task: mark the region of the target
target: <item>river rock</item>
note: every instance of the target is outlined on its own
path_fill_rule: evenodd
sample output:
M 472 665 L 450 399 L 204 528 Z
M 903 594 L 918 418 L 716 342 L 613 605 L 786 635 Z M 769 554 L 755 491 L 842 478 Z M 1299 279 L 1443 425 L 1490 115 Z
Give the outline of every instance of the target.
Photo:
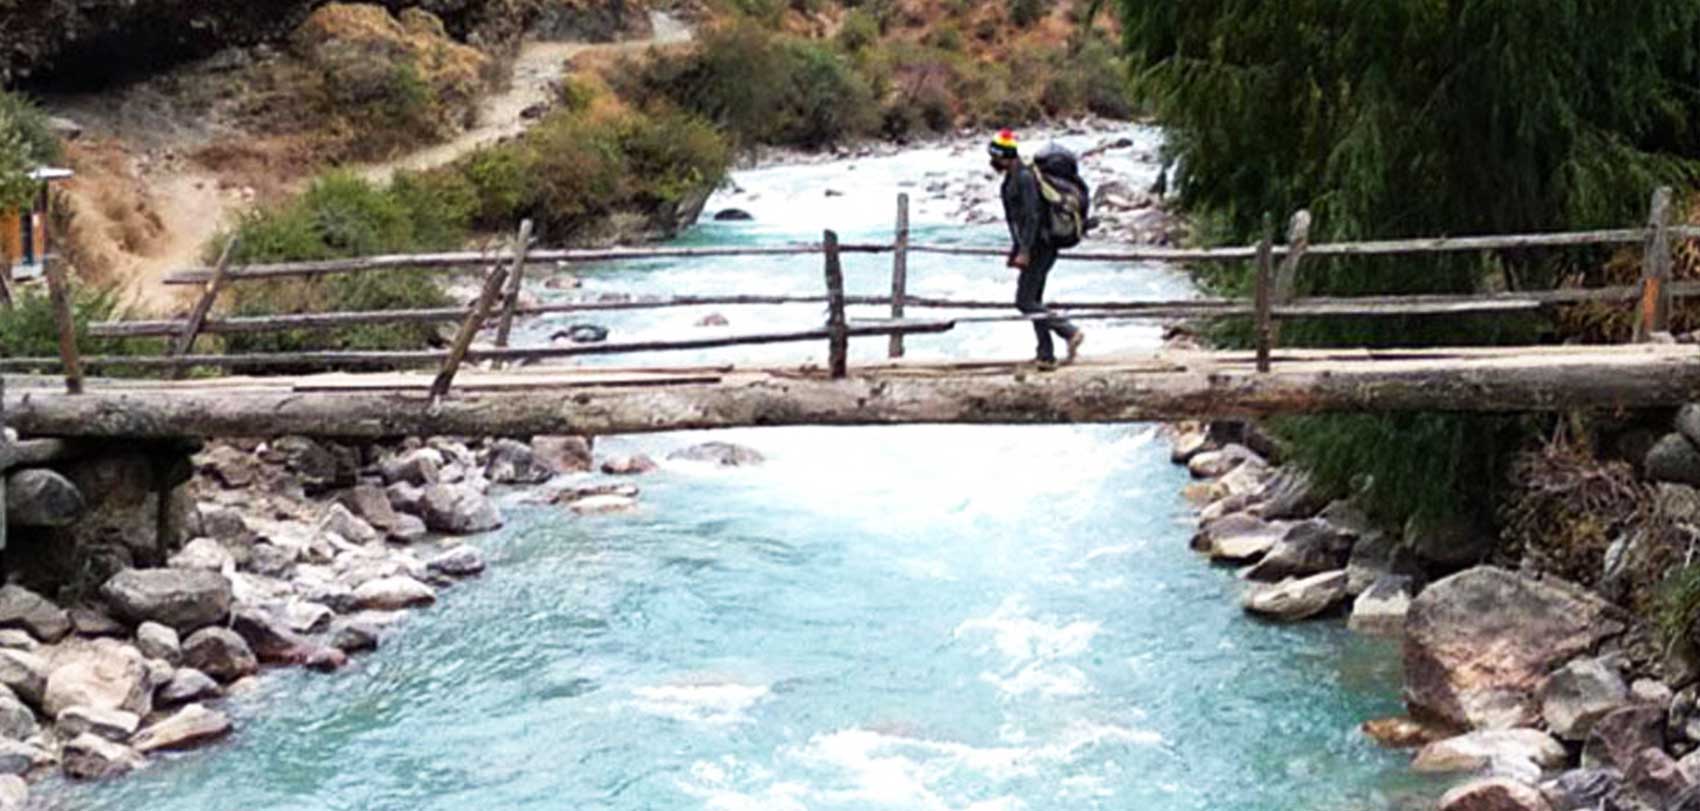
M 1676 694 L 1668 704 L 1666 733 L 1667 740 L 1688 743 L 1700 743 L 1700 701 L 1700 686 L 1690 686 Z
M 1554 811 L 1593 811 L 1600 808 L 1607 798 L 1617 793 L 1624 777 L 1619 771 L 1608 769 L 1577 769 L 1564 772 L 1555 779 L 1542 783 L 1539 788 L 1542 794 Z
M 1408 717 L 1394 717 L 1371 720 L 1363 723 L 1359 730 L 1378 744 L 1387 748 L 1402 749 L 1419 747 L 1452 737 L 1451 733 Z
M 539 484 L 547 481 L 555 475 L 555 471 L 543 460 L 535 454 L 531 446 L 509 439 L 499 439 L 491 447 L 490 459 L 486 469 L 486 474 L 490 480 L 499 484 Z
M 1479 563 L 1491 553 L 1496 543 L 1496 537 L 1483 531 L 1468 519 L 1453 517 L 1427 517 L 1418 515 L 1408 519 L 1404 528 L 1404 546 L 1420 560 L 1442 568 L 1456 568 Z
M 368 484 L 360 484 L 343 491 L 337 497 L 338 503 L 372 527 L 387 532 L 398 520 L 399 515 L 391 504 L 388 494 L 381 488 Z
M 83 706 L 73 706 L 58 714 L 55 722 L 62 735 L 69 737 L 91 734 L 110 741 L 122 743 L 138 730 L 141 720 L 139 716 L 123 710 Z
M 712 313 L 701 318 L 695 322 L 695 326 L 702 328 L 709 328 L 730 326 L 730 323 L 726 316 L 720 313 Z
M 1601 641 L 1623 631 L 1617 611 L 1594 595 L 1551 581 L 1539 582 L 1498 568 L 1482 566 L 1446 578 L 1428 587 L 1413 600 L 1407 619 L 1403 651 L 1406 679 L 1405 699 L 1415 715 L 1435 717 L 1464 728 L 1508 728 L 1532 725 L 1540 716 L 1534 694 L 1549 673 L 1565 661 L 1593 650 Z
M 309 495 L 327 492 L 337 487 L 351 485 L 357 476 L 358 464 L 346 448 L 299 436 L 286 436 L 273 441 L 261 451 L 261 458 L 275 464 L 281 464 L 291 472 Z
M 1200 426 L 1193 425 L 1178 430 L 1172 442 L 1170 458 L 1172 463 L 1185 466 L 1196 456 L 1212 449 L 1208 433 Z
M 1647 454 L 1644 464 L 1647 477 L 1655 481 L 1700 486 L 1700 451 L 1695 444 L 1679 433 L 1670 433 L 1659 439 Z
M 1421 566 L 1412 553 L 1404 547 L 1400 539 L 1383 532 L 1371 530 L 1359 535 L 1352 547 L 1346 567 L 1348 574 L 1348 594 L 1361 594 L 1380 578 L 1392 575 L 1401 575 L 1411 577 L 1415 586 L 1417 582 L 1416 577 L 1421 571 Z
M 0 811 L 24 811 L 28 804 L 29 796 L 29 790 L 28 783 L 22 778 L 15 775 L 0 775 Z
M 586 323 L 571 325 L 568 329 L 557 331 L 550 336 L 552 341 L 566 340 L 575 343 L 599 343 L 607 340 L 609 333 L 608 327 L 599 325 Z
M 560 472 L 586 472 L 592 469 L 594 459 L 591 441 L 585 437 L 561 435 L 534 436 L 531 445 L 533 452 L 543 463 Z
M 28 651 L 35 651 L 41 647 L 41 643 L 26 631 L 15 629 L 0 629 L 0 649 L 8 649 Z
M 83 495 L 71 481 L 61 474 L 45 468 L 32 468 L 16 472 L 5 478 L 7 501 L 6 521 L 13 526 L 59 528 L 73 525 L 86 509 Z
M 156 700 L 159 706 L 165 708 L 177 706 L 189 702 L 215 698 L 221 696 L 223 692 L 216 681 L 205 673 L 191 667 L 182 667 L 175 670 L 169 681 L 162 685 L 156 693 Z
M 575 514 L 584 515 L 596 515 L 632 512 L 637 509 L 638 503 L 635 499 L 623 496 L 613 495 L 596 495 L 570 501 L 568 506 Z
M 356 544 L 365 544 L 377 542 L 384 536 L 370 523 L 356 515 L 343 504 L 333 503 L 326 511 L 319 524 L 322 530 L 334 533 L 349 542 Z
M 428 571 L 453 577 L 468 577 L 482 572 L 486 566 L 482 555 L 477 548 L 469 545 L 461 545 L 445 551 L 427 560 L 426 565 Z
M 411 577 L 403 576 L 392 576 L 366 582 L 355 589 L 356 606 L 365 610 L 394 610 L 432 604 L 435 600 L 435 592 L 427 585 Z
M 1222 498 L 1246 497 L 1253 500 L 1266 487 L 1270 477 L 1270 468 L 1260 460 L 1247 460 L 1213 482 L 1219 488 Z
M 56 642 L 69 634 L 73 627 L 67 612 L 52 602 L 36 593 L 17 585 L 0 586 L 0 628 L 11 628 L 22 629 L 43 642 Z
M 152 659 L 160 659 L 172 664 L 178 663 L 181 658 L 181 641 L 176 631 L 169 627 L 152 621 L 146 621 L 138 626 L 136 634 L 136 646 L 143 656 Z
M 332 646 L 347 653 L 353 653 L 374 650 L 379 646 L 380 630 L 373 624 L 356 620 L 352 620 L 339 626 L 332 634 Z
M 1344 568 L 1348 562 L 1353 540 L 1352 536 L 1322 521 L 1309 520 L 1293 524 L 1260 561 L 1244 573 L 1246 579 L 1264 582 L 1276 582 L 1291 577 L 1303 577 Z
M 405 514 L 399 514 L 395 523 L 388 531 L 388 540 L 400 544 L 411 544 L 422 540 L 428 535 L 429 530 L 423 519 L 413 515 Z
M 1287 532 L 1289 525 L 1282 523 L 1272 523 L 1247 513 L 1237 513 L 1203 525 L 1192 539 L 1192 547 L 1210 556 L 1213 560 L 1229 563 L 1239 563 L 1256 560 L 1271 550 Z
M 1249 612 L 1281 620 L 1301 620 L 1321 614 L 1336 606 L 1345 596 L 1345 571 L 1338 570 L 1303 578 L 1285 580 L 1278 584 L 1253 586 L 1242 598 L 1242 605 Z
M 100 611 L 80 607 L 72 609 L 68 612 L 74 629 L 77 634 L 84 637 L 106 637 L 123 638 L 129 636 L 129 629 Z
M 1497 762 L 1512 764 L 1528 763 L 1539 769 L 1555 768 L 1563 765 L 1567 758 L 1565 747 L 1552 736 L 1538 730 L 1537 729 L 1481 730 L 1431 743 L 1420 750 L 1412 765 L 1413 770 L 1426 773 L 1473 772 Z
M 658 469 L 657 463 L 646 455 L 640 454 L 629 456 L 615 457 L 604 461 L 600 468 L 603 473 L 609 475 L 640 475 L 653 472 Z
M 386 484 L 404 483 L 421 488 L 439 483 L 441 479 L 441 470 L 445 463 L 442 454 L 434 448 L 418 448 L 386 461 L 379 469 Z M 397 509 L 405 509 L 397 505 Z
M 1666 712 L 1663 708 L 1641 705 L 1633 705 L 1609 712 L 1594 722 L 1586 737 L 1581 756 L 1582 768 L 1614 768 L 1627 775 L 1632 762 L 1639 752 L 1650 747 L 1662 749 L 1665 743 Z
M 267 610 L 252 606 L 244 606 L 236 609 L 232 614 L 231 628 L 245 641 L 255 657 L 262 663 L 285 664 L 298 664 L 304 662 L 313 646 L 305 639 L 287 627 L 281 619 Z
M 724 467 L 743 467 L 757 465 L 765 462 L 765 457 L 754 449 L 725 442 L 709 442 L 670 452 L 668 459 L 709 463 Z
M 1258 515 L 1253 508 L 1257 507 L 1254 495 L 1244 494 L 1225 496 L 1209 503 L 1205 507 L 1198 511 L 1197 518 L 1201 526 L 1221 519 L 1227 516 L 1243 512 L 1254 516 Z
M 1378 580 L 1355 599 L 1348 623 L 1349 629 L 1362 634 L 1397 638 L 1403 635 L 1406 618 L 1413 598 L 1414 584 L 1411 578 L 1405 576 L 1387 575 Z
M 141 757 L 131 748 L 93 734 L 80 734 L 65 744 L 62 756 L 62 768 L 66 775 L 75 779 L 104 779 L 119 776 L 140 767 L 142 763 Z
M 303 583 L 300 597 L 307 603 L 324 605 L 336 612 L 345 613 L 356 609 L 353 585 L 335 581 L 315 581 Z
M 129 569 L 118 573 L 104 583 L 100 591 L 118 617 L 132 623 L 152 620 L 172 627 L 182 633 L 222 621 L 228 613 L 232 598 L 232 585 L 224 575 L 209 571 L 165 568 L 161 569 Z
M 1627 688 L 1617 671 L 1599 659 L 1581 658 L 1569 663 L 1551 675 L 1541 688 L 1539 696 L 1543 718 L 1553 733 L 1566 740 L 1577 741 L 1585 739 L 1590 729 L 1597 720 L 1628 703 L 1630 698 Z
M 299 634 L 318 633 L 329 627 L 335 616 L 335 612 L 327 605 L 305 600 L 295 600 L 288 603 L 283 607 L 282 620 L 291 631 Z
M 232 726 L 230 720 L 224 713 L 209 709 L 198 703 L 192 703 L 183 707 L 171 716 L 140 731 L 132 740 L 137 751 L 144 753 L 161 750 L 179 750 L 197 747 L 228 734 Z
M 1219 450 L 1202 452 L 1196 455 L 1187 463 L 1188 470 L 1195 479 L 1212 479 L 1224 476 L 1250 459 L 1260 459 L 1255 452 L 1240 444 L 1228 444 Z
M 10 689 L 0 687 L 0 737 L 15 740 L 26 740 L 36 735 L 39 730 L 34 712 L 19 699 Z
M 256 656 L 242 637 L 230 629 L 214 627 L 201 629 L 188 637 L 184 642 L 182 659 L 185 666 L 198 670 L 222 682 L 228 683 L 257 672 L 259 663 Z
M 52 754 L 34 743 L 0 739 L 0 775 L 24 775 L 37 768 L 53 764 L 56 760 Z
M 470 534 L 492 530 L 502 526 L 502 518 L 493 503 L 473 489 L 450 485 L 433 485 L 425 489 L 423 501 L 423 517 L 428 528 L 435 531 L 452 534 Z
M 19 650 L 0 649 L 0 682 L 27 703 L 37 706 L 41 705 L 51 667 L 47 660 L 33 653 Z
M 1635 753 L 1624 772 L 1626 784 L 1636 796 L 1658 808 L 1669 809 L 1679 794 L 1691 786 L 1690 780 L 1678 766 L 1677 762 L 1659 747 L 1649 747 Z
M 1630 687 L 1630 700 L 1637 703 L 1654 705 L 1664 707 L 1670 706 L 1674 700 L 1674 693 L 1670 687 L 1659 681 L 1651 679 L 1637 679 Z
M 750 213 L 742 209 L 734 208 L 727 208 L 716 212 L 713 218 L 716 221 L 751 221 L 755 218 Z
M 1552 811 L 1541 792 L 1530 786 L 1515 780 L 1499 777 L 1491 777 L 1472 781 L 1451 789 L 1441 798 L 1439 811 Z
M 234 569 L 236 562 L 234 557 L 223 544 L 211 538 L 202 537 L 193 539 L 169 559 L 168 564 L 171 568 L 204 570 L 223 573 Z
M 56 718 L 69 708 L 81 706 L 128 711 L 142 717 L 151 711 L 152 686 L 144 657 L 133 648 L 115 640 L 102 638 L 59 652 L 42 694 L 41 705 L 46 715 Z
M 1327 506 L 1328 502 L 1313 485 L 1308 474 L 1291 465 L 1280 469 L 1266 484 L 1257 497 L 1260 503 L 1258 512 L 1262 517 L 1272 520 L 1301 520 L 1313 518 Z

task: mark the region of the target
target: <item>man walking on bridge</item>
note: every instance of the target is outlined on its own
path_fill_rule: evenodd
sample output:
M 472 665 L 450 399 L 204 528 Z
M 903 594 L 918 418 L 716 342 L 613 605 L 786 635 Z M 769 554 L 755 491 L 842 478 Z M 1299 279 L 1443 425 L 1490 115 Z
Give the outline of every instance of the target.
M 1065 319 L 1049 315 L 1042 303 L 1048 273 L 1057 258 L 1058 249 L 1051 239 L 1045 200 L 1037 167 L 1021 160 L 1016 138 L 1009 129 L 999 131 L 988 146 L 992 168 L 1003 175 L 1001 193 L 1006 219 L 1013 242 L 1006 265 L 1019 269 L 1016 303 L 1018 310 L 1027 315 L 1043 314 L 1047 316 L 1032 321 L 1037 338 L 1037 362 L 1040 368 L 1049 369 L 1057 365 L 1051 334 L 1055 334 L 1066 341 L 1065 364 L 1072 363 L 1076 358 L 1084 336 L 1082 331 Z

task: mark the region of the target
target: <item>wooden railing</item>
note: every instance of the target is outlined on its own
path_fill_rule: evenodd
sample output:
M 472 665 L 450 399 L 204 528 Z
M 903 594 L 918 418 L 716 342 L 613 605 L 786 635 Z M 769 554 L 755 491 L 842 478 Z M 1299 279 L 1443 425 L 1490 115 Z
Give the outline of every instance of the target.
M 1001 314 L 918 320 L 906 317 L 908 309 L 1010 310 L 1010 302 L 915 296 L 907 292 L 909 254 L 1003 257 L 1004 249 L 910 243 L 907 195 L 899 195 L 894 240 L 889 244 L 843 244 L 831 230 L 816 244 L 750 247 L 530 250 L 530 221 L 523 223 L 508 251 L 418 254 L 232 267 L 233 242 L 215 266 L 180 270 L 165 277 L 168 284 L 201 285 L 201 293 L 186 319 L 90 323 L 87 334 L 99 338 L 171 337 L 165 356 L 78 356 L 64 276 L 51 265 L 46 275 L 60 328 L 60 358 L 0 358 L 0 371 L 64 370 L 70 393 L 80 391 L 82 367 L 125 367 L 165 370 L 178 377 L 194 367 L 261 369 L 284 366 L 383 367 L 438 365 L 433 397 L 445 396 L 460 365 L 468 360 L 506 362 L 579 356 L 828 340 L 828 367 L 835 378 L 847 374 L 847 343 L 851 337 L 889 336 L 888 356 L 902 357 L 905 335 L 948 331 L 959 323 L 1028 320 L 1049 316 Z M 1309 244 L 1311 215 L 1303 210 L 1292 216 L 1284 244 L 1276 244 L 1272 227 L 1258 245 L 1203 249 L 1149 248 L 1069 251 L 1062 258 L 1067 261 L 1182 263 L 1256 262 L 1252 300 L 1215 298 L 1150 301 L 1072 301 L 1046 305 L 1075 319 L 1180 318 L 1251 318 L 1259 370 L 1268 371 L 1283 320 L 1528 312 L 1559 304 L 1636 301 L 1636 341 L 1667 332 L 1671 298 L 1700 295 L 1700 283 L 1671 283 L 1671 241 L 1700 238 L 1700 227 L 1672 225 L 1669 188 L 1655 192 L 1646 227 L 1574 232 Z M 1533 248 L 1643 245 L 1643 278 L 1634 286 L 1477 294 L 1298 298 L 1294 295 L 1301 261 L 1316 258 L 1391 256 Z M 638 259 L 686 259 L 822 255 L 827 292 L 819 296 L 777 295 L 678 296 L 521 306 L 519 292 L 527 268 Z M 380 271 L 441 272 L 488 267 L 478 299 L 469 307 L 214 318 L 209 313 L 229 284 Z M 507 346 L 516 317 L 569 312 L 597 312 L 691 306 L 781 305 L 826 304 L 827 319 L 820 329 L 675 340 L 513 348 Z M 450 349 L 417 351 L 338 351 L 248 354 L 194 354 L 199 335 L 335 329 L 358 324 L 459 323 Z M 844 293 L 841 256 L 847 253 L 892 255 L 891 296 L 849 296 Z M 846 317 L 847 306 L 890 306 L 890 319 L 854 320 Z M 497 331 L 493 348 L 473 348 L 473 338 L 494 319 Z

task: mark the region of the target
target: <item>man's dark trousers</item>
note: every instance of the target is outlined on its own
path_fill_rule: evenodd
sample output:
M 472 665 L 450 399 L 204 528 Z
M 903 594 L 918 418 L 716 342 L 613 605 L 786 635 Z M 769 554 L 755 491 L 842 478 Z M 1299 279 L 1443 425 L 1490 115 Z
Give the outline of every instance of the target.
M 1043 302 L 1047 275 L 1057 258 L 1057 251 L 1042 239 L 1032 252 L 1028 266 L 1020 270 L 1015 306 L 1024 314 L 1046 313 Z M 1042 361 L 1055 361 L 1055 353 L 1051 336 L 1053 332 L 1066 341 L 1078 331 L 1073 324 L 1062 318 L 1051 317 L 1032 321 L 1037 339 L 1037 358 Z

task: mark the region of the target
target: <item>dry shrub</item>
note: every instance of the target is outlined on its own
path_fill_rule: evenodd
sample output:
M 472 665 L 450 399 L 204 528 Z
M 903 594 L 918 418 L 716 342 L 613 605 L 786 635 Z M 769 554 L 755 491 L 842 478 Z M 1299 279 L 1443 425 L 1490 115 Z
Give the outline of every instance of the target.
M 1558 308 L 1555 324 L 1561 337 L 1588 343 L 1624 343 L 1632 338 L 1637 309 L 1631 302 L 1590 302 Z M 1641 280 L 1643 263 L 1641 247 L 1630 247 L 1618 251 L 1595 271 L 1575 274 L 1562 285 L 1568 287 L 1635 286 Z M 1673 243 L 1672 279 L 1676 281 L 1700 281 L 1700 240 L 1678 240 Z M 1678 335 L 1700 330 L 1700 298 L 1673 299 L 1671 315 L 1671 331 Z M 1679 209 L 1678 221 L 1700 226 L 1700 196 L 1695 196 Z

